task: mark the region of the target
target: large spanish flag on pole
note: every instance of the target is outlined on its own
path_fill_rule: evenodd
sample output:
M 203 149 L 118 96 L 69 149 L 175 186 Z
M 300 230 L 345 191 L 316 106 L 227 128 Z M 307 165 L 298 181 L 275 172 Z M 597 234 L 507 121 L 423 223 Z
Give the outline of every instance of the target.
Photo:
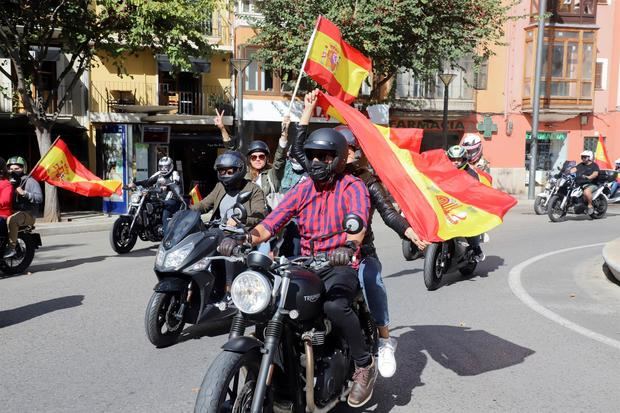
M 317 22 L 315 30 L 310 41 L 309 48 L 303 69 L 306 73 L 330 94 L 348 103 L 353 102 L 359 93 L 362 83 L 372 70 L 372 63 L 369 58 L 343 40 L 339 28 L 323 16 L 319 16 Z
M 85 167 L 73 156 L 64 142 L 59 138 L 54 143 L 48 151 L 31 172 L 31 176 L 38 181 L 44 181 L 52 185 L 57 186 L 88 197 L 108 197 L 114 193 L 121 194 L 121 190 L 122 182 L 117 180 L 102 180 L 93 174 Z
M 602 135 L 599 134 L 598 142 L 595 154 L 595 158 L 594 160 L 601 169 L 613 169 L 612 165 L 607 154 L 607 151 L 603 139 Z
M 409 223 L 422 239 L 435 242 L 449 239 L 459 236 L 475 236 L 483 233 L 500 224 L 506 212 L 517 203 L 516 199 L 503 192 L 489 187 L 474 179 L 464 171 L 455 168 L 442 150 L 434 150 L 419 154 L 412 150 L 408 141 L 402 142 L 395 138 L 389 128 L 375 125 L 361 113 L 338 99 L 321 93 L 318 103 L 328 114 L 346 123 L 355 135 L 374 169 L 402 209 Z M 419 130 L 420 137 L 423 130 Z

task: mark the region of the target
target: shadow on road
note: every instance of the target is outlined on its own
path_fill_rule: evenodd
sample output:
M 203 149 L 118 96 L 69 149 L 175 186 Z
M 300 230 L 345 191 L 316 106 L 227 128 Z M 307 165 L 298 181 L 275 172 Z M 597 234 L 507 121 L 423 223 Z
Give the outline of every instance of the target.
M 396 354 L 398 369 L 393 378 L 378 378 L 373 397 L 363 409 L 353 409 L 341 403 L 334 411 L 341 413 L 366 412 L 387 413 L 397 406 L 407 406 L 411 401 L 414 388 L 425 385 L 420 379 L 428 360 L 427 353 L 435 362 L 461 376 L 475 376 L 491 371 L 507 368 L 524 362 L 525 358 L 535 353 L 533 350 L 523 347 L 482 330 L 473 330 L 468 327 L 461 327 L 442 325 L 424 325 L 408 327 L 395 327 L 392 332 L 397 333 L 401 330 L 407 330 L 399 336 Z
M 39 272 L 52 271 L 70 268 L 80 265 L 88 263 L 99 262 L 111 256 L 99 256 L 77 259 L 71 259 L 69 260 L 32 265 L 27 271 L 32 273 Z
M 393 278 L 402 276 L 407 275 L 412 275 L 424 271 L 420 268 L 413 268 L 411 269 L 407 269 L 399 271 L 395 273 L 384 276 L 382 277 L 385 278 Z
M 124 254 L 118 254 L 117 256 L 122 258 L 125 257 L 133 258 L 138 257 L 145 257 L 150 256 L 154 257 L 157 253 L 158 244 L 153 246 L 151 246 L 139 249 L 136 249 Z
M 42 252 L 52 251 L 74 247 L 79 247 L 84 245 L 82 244 L 63 244 L 45 245 L 45 244 L 39 248 Z
M 197 325 L 193 325 L 185 329 L 181 334 L 177 342 L 180 343 L 194 339 L 199 339 L 205 336 L 212 337 L 223 335 L 227 335 L 229 333 L 231 326 L 231 319 Z M 248 327 L 249 330 L 252 327 Z
M 615 284 L 620 286 L 620 282 L 612 273 L 610 269 L 607 264 L 608 263 L 603 263 L 602 268 L 602 270 L 607 279 L 611 282 Z
M 447 286 L 464 281 L 475 281 L 476 278 L 485 278 L 504 265 L 504 258 L 497 256 L 487 256 L 483 262 L 479 263 L 473 275 L 464 276 L 458 271 L 444 275 L 443 286 Z
M 71 295 L 73 296 L 68 296 L 56 298 L 16 308 L 10 310 L 0 311 L 0 328 L 18 324 L 48 313 L 81 305 L 85 295 Z

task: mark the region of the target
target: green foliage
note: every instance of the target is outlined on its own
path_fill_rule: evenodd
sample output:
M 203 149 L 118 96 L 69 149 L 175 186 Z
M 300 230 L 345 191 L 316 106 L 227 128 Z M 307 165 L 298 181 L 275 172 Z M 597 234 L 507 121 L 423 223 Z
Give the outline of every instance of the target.
M 473 56 L 476 67 L 484 59 L 492 54 L 492 47 L 502 39 L 504 25 L 508 19 L 508 11 L 513 4 L 496 0 L 267 0 L 257 2 L 264 19 L 254 21 L 259 33 L 253 42 L 262 47 L 257 56 L 265 62 L 266 67 L 286 72 L 298 72 L 317 17 L 321 13 L 339 27 L 346 41 L 372 59 L 375 84 L 377 86 L 393 77 L 399 70 L 410 69 L 417 78 L 429 78 L 447 65 L 455 65 L 460 58 Z

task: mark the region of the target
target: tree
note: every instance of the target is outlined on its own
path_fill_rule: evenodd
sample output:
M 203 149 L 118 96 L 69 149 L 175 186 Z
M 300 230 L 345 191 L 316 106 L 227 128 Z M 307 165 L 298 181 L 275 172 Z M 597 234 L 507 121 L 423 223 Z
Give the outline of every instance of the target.
M 94 64 L 96 54 L 111 60 L 122 74 L 123 59 L 130 53 L 149 47 L 155 52 L 167 54 L 171 63 L 179 69 L 187 69 L 191 67 L 189 56 L 206 56 L 212 51 L 205 30 L 205 24 L 210 21 L 215 0 L 5 0 L 0 7 L 0 53 L 11 60 L 15 72 L 13 77 L 0 67 L 0 73 L 12 79 L 17 97 L 23 106 L 30 123 L 34 126 L 41 157 L 45 154 L 51 145 L 51 130 L 68 98 L 84 72 Z M 58 47 L 67 57 L 70 64 L 44 89 L 50 91 L 47 95 L 40 93 L 43 89 L 42 66 L 50 47 Z M 45 221 L 57 221 L 59 214 L 56 188 L 46 184 L 46 201 L 44 215 Z M 68 86 L 61 89 L 63 83 Z
M 416 77 L 426 80 L 445 68 L 441 65 L 455 65 L 460 58 L 473 57 L 475 68 L 493 53 L 491 48 L 503 38 L 503 26 L 509 18 L 507 13 L 513 4 L 496 0 L 264 0 L 259 2 L 259 9 L 264 17 L 255 21 L 258 34 L 252 41 L 261 47 L 256 58 L 263 60 L 266 67 L 284 73 L 298 73 L 317 17 L 320 13 L 339 26 L 345 40 L 373 60 L 373 89 L 371 98 L 375 102 L 386 98 L 380 95 L 381 88 L 401 70 L 411 70 Z

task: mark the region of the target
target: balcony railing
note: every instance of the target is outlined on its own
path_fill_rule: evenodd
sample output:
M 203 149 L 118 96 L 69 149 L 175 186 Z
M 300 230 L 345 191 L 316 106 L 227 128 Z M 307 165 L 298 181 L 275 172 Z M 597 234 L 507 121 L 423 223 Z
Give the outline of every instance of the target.
M 59 110 L 59 114 L 64 117 L 69 116 L 82 116 L 84 111 L 81 104 L 82 89 L 82 85 L 77 85 Z M 4 94 L 0 92 L 0 113 L 25 113 L 25 108 L 17 92 L 13 92 L 6 90 Z M 58 104 L 64 95 L 66 90 L 65 86 L 60 86 L 56 95 L 52 96 L 45 111 L 49 115 L 55 114 L 58 109 Z M 45 102 L 53 91 L 48 90 L 39 90 L 36 95 L 36 99 L 41 99 Z
M 123 106 L 168 106 L 175 107 L 178 114 L 193 115 L 215 115 L 215 109 L 230 105 L 231 99 L 228 91 L 220 87 L 210 86 L 203 86 L 194 90 L 171 90 L 158 92 L 158 87 L 155 83 L 133 82 L 93 82 L 92 86 L 91 107 L 93 112 L 112 112 L 129 111 Z M 140 108 L 131 107 L 132 111 L 139 112 Z
M 444 86 L 437 76 L 436 78 L 424 81 L 417 79 L 409 73 L 401 73 L 397 76 L 396 95 L 396 99 L 400 100 L 398 106 L 410 106 L 424 110 L 443 110 L 443 104 Z M 465 80 L 468 72 L 459 71 L 448 87 L 449 110 L 470 111 L 474 109 L 475 103 L 474 99 L 473 78 Z

